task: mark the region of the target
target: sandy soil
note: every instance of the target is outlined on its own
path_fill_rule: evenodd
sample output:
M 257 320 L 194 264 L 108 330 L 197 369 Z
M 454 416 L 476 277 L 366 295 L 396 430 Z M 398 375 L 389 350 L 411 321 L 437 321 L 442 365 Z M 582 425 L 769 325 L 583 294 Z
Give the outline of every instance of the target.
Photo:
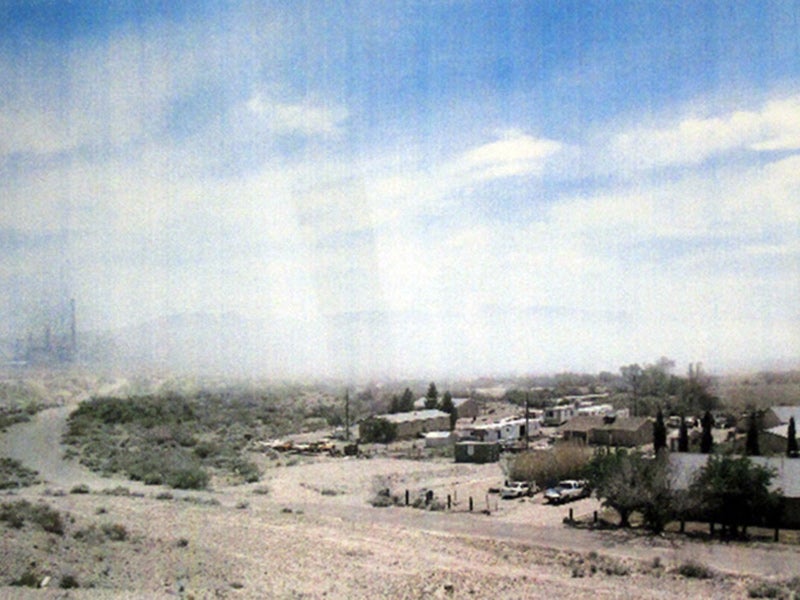
M 18 530 L 0 524 L 0 582 L 6 584 L 28 570 L 50 579 L 47 590 L 0 586 L 2 598 L 470 598 L 494 596 L 509 598 L 745 598 L 754 580 L 778 580 L 800 575 L 800 551 L 782 544 L 712 544 L 692 542 L 682 538 L 651 538 L 616 532 L 594 532 L 566 527 L 562 522 L 571 507 L 576 517 L 589 515 L 599 506 L 592 498 L 561 507 L 544 506 L 540 497 L 504 502 L 486 491 L 503 480 L 498 465 L 458 465 L 446 460 L 420 461 L 390 459 L 299 458 L 276 461 L 261 457 L 267 471 L 263 482 L 192 494 L 104 479 L 62 459 L 58 440 L 68 409 L 56 408 L 41 412 L 31 423 L 16 425 L 0 437 L 0 455 L 14 456 L 42 473 L 47 482 L 2 498 L 3 503 L 23 499 L 48 504 L 66 516 L 66 535 L 48 534 L 29 524 Z M 433 512 L 403 507 L 372 508 L 367 501 L 383 486 L 400 495 L 431 488 L 442 501 L 451 495 L 452 511 Z M 686 579 L 671 572 L 689 559 L 704 563 L 718 574 L 711 580 Z M 99 533 L 106 524 L 123 525 L 128 538 L 117 542 Z M 57 588 L 64 575 L 73 575 L 81 587 L 64 591 Z M 121 485 L 128 487 L 131 496 L 111 496 L 102 491 Z M 73 494 L 68 491 L 79 483 L 88 484 L 91 494 Z M 475 511 L 468 512 L 468 497 L 472 495 Z

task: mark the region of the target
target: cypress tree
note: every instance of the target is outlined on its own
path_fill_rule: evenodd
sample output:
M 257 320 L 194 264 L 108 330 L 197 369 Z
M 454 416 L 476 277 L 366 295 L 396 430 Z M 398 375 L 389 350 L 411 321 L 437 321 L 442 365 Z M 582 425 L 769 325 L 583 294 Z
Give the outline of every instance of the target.
M 796 427 L 794 417 L 791 417 L 789 422 L 787 436 L 787 456 L 792 457 L 798 457 L 798 444 L 796 436 Z
M 653 441 L 655 454 L 657 453 L 662 449 L 666 448 L 667 444 L 667 434 L 666 427 L 664 423 L 663 413 L 660 408 L 657 413 L 656 419 L 653 425 Z
M 706 411 L 701 420 L 702 432 L 700 448 L 701 453 L 707 454 L 711 453 L 713 446 L 713 438 L 712 433 L 713 419 L 709 411 Z
M 689 445 L 688 428 L 686 424 L 685 418 L 682 417 L 680 426 L 679 430 L 678 447 L 678 451 L 684 453 L 689 451 Z
M 760 455 L 760 451 L 758 435 L 758 426 L 756 413 L 752 412 L 750 417 L 746 440 L 746 454 L 752 456 L 756 456 Z

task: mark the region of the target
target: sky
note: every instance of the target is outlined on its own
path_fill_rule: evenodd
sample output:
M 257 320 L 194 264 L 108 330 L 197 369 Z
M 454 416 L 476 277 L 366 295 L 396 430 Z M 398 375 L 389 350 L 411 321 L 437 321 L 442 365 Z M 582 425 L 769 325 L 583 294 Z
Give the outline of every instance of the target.
M 118 330 L 180 314 L 244 324 L 241 336 L 272 338 L 270 372 L 330 375 L 473 375 L 611 370 L 668 356 L 681 365 L 699 361 L 715 372 L 799 362 L 800 341 L 800 2 L 638 1 L 215 2 L 0 0 L 0 335 L 11 338 L 41 322 L 66 298 L 75 298 L 80 331 Z

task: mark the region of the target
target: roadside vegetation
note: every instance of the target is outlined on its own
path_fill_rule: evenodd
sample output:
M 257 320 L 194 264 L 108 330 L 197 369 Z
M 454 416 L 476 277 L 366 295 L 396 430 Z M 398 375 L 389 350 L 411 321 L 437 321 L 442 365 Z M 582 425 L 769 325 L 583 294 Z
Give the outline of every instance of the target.
M 69 446 L 68 454 L 79 458 L 84 465 L 102 474 L 122 474 L 131 479 L 154 485 L 164 484 L 179 489 L 202 489 L 207 487 L 215 474 L 237 482 L 254 482 L 260 479 L 259 469 L 248 457 L 248 448 L 252 440 L 268 439 L 294 431 L 303 418 L 302 413 L 283 410 L 279 401 L 268 396 L 253 396 L 200 392 L 191 396 L 172 393 L 125 398 L 99 397 L 83 403 L 70 415 L 64 441 Z

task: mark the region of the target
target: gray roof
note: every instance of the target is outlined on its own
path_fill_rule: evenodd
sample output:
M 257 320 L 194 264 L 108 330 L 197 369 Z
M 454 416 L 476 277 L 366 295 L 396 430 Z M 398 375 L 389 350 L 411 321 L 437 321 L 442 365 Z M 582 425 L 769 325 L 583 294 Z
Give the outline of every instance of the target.
M 638 431 L 641 427 L 649 422 L 649 419 L 645 417 L 620 417 L 615 419 L 611 422 L 606 422 L 606 418 L 602 416 L 583 415 L 575 417 L 560 427 L 560 431 L 583 431 L 587 432 L 593 430 L 620 431 Z
M 409 412 L 382 415 L 380 416 L 390 422 L 397 423 L 415 421 L 425 420 L 443 417 L 449 418 L 449 414 L 436 409 L 428 409 Z
M 463 398 L 452 398 L 452 400 L 453 404 L 456 408 L 465 403 L 471 400 L 471 398 L 467 398 L 465 397 Z
M 794 417 L 795 423 L 800 427 L 800 406 L 773 406 L 771 409 L 773 413 L 777 416 L 781 423 L 789 423 L 790 418 Z
M 800 498 L 800 459 L 791 459 L 784 456 L 776 456 L 774 457 L 749 457 L 752 462 L 759 465 L 774 469 L 776 474 L 771 483 L 771 489 L 781 489 L 785 497 L 792 498 Z M 673 484 L 676 489 L 688 489 L 694 476 L 706 463 L 710 455 L 694 453 L 672 453 L 669 457 L 673 473 Z

